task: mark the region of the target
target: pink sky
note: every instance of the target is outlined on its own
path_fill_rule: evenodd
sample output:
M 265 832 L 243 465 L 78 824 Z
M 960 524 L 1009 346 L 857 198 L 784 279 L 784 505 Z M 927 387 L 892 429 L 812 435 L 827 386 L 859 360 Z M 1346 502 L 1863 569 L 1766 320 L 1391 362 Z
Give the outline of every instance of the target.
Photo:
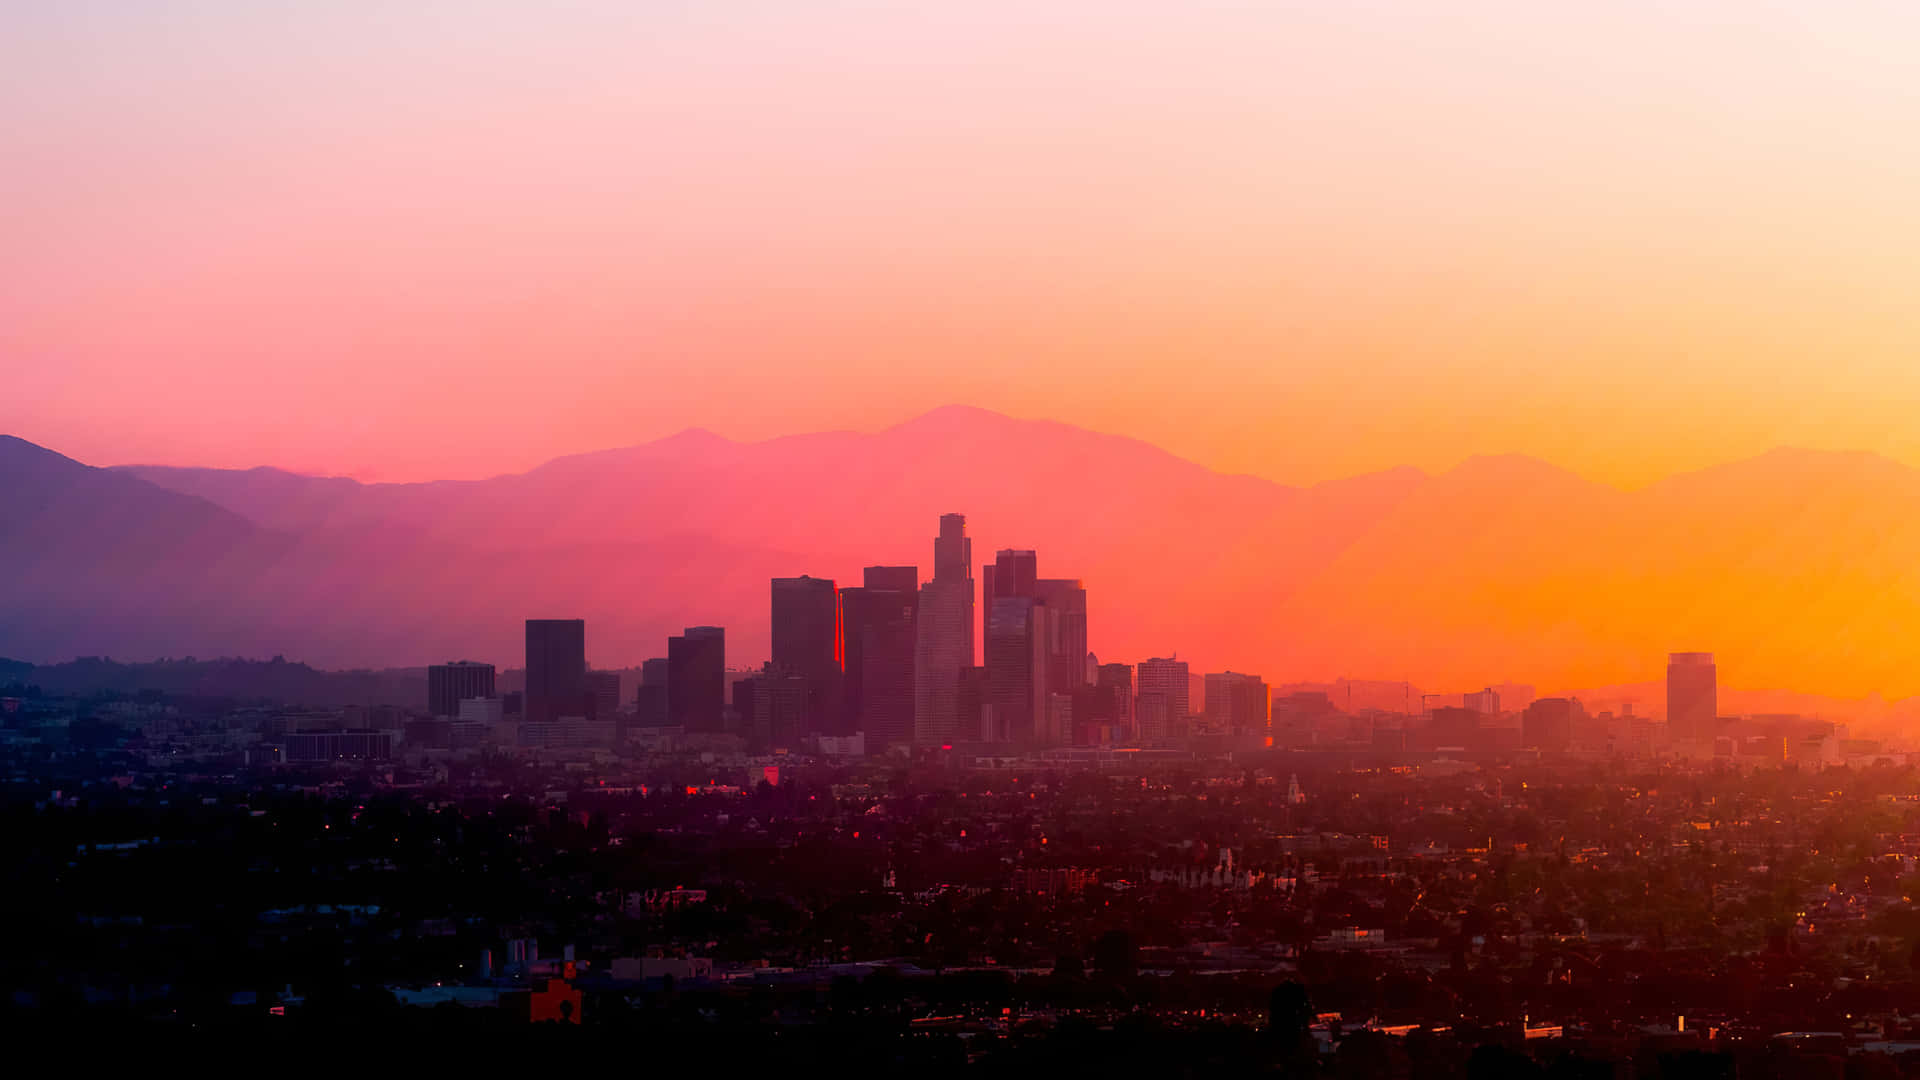
M 1911 74 L 1920 10 L 1909 4 L 1626 3 L 808 3 L 72 3 L 0 10 L 0 428 L 89 461 L 279 466 L 393 479 L 487 474 L 700 425 L 740 439 L 838 427 L 871 429 L 955 401 L 1136 435 L 1215 467 L 1303 482 L 1406 462 L 1441 469 L 1471 453 L 1521 451 L 1624 485 L 1785 444 L 1875 449 L 1919 464 L 1920 296 L 1920 85 Z

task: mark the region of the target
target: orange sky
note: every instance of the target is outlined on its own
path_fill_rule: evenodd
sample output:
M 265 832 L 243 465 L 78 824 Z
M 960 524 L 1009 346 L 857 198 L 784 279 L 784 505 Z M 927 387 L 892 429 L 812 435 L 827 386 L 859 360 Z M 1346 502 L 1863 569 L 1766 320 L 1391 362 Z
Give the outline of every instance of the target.
M 1442 469 L 1473 453 L 1517 450 L 1623 486 L 1784 444 L 1876 450 L 1920 464 L 1920 263 L 1920 95 L 1910 68 L 1920 9 L 1899 4 L 1626 3 L 1119 3 L 898 5 L 877 3 L 308 5 L 294 12 L 209 0 L 169 5 L 10 5 L 0 24 L 0 355 L 8 359 L 0 427 L 91 462 L 262 464 L 388 479 L 483 475 L 700 425 L 740 439 L 835 427 L 870 429 L 954 401 L 1135 435 L 1217 468 L 1300 483 L 1404 463 Z

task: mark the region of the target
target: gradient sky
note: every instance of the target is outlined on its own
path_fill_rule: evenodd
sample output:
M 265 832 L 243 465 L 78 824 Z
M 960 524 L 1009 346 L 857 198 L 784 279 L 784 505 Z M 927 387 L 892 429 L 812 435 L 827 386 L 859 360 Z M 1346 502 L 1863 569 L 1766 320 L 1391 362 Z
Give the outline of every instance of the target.
M 381 479 L 484 475 L 701 425 L 739 439 L 826 428 L 872 429 L 953 401 L 1135 435 L 1212 466 L 1300 483 L 1404 463 L 1442 469 L 1475 452 L 1528 452 L 1622 486 L 1783 444 L 1877 450 L 1920 465 L 1919 4 L 1756 0 L 1144 3 L 547 2 L 276 3 L 260 0 L 67 1 L 0 5 L 0 428 L 94 463 L 264 464 Z

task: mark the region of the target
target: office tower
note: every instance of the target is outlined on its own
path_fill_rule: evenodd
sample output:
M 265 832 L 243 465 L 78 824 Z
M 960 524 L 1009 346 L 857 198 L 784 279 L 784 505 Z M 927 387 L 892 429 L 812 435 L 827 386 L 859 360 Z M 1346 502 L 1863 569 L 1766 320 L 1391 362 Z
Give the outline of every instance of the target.
M 740 719 L 742 732 L 755 750 L 785 750 L 797 747 L 807 734 L 806 725 L 813 719 L 816 698 L 814 681 L 802 674 L 768 662 L 763 668 L 733 683 L 733 707 Z
M 1485 717 L 1497 717 L 1500 713 L 1500 695 L 1489 687 L 1479 692 L 1470 692 L 1463 695 L 1463 707 L 1478 713 Z
M 1522 745 L 1556 753 L 1567 750 L 1572 744 L 1575 722 L 1585 717 L 1584 711 L 1579 701 L 1571 698 L 1540 698 L 1531 702 L 1522 714 Z
M 846 662 L 843 733 L 865 732 L 868 746 L 879 751 L 892 744 L 910 744 L 913 740 L 917 614 L 920 599 L 916 567 L 874 567 L 865 568 L 862 587 L 841 590 Z
M 1210 731 L 1240 736 L 1255 735 L 1265 736 L 1268 732 L 1270 698 L 1268 685 L 1259 676 L 1230 672 L 1210 673 L 1205 676 L 1205 713 Z
M 586 665 L 584 639 L 584 620 L 530 620 L 525 623 L 526 700 L 526 723 L 545 723 L 563 716 L 584 716 L 587 709 Z
M 1152 658 L 1138 664 L 1136 672 L 1136 691 L 1139 696 L 1158 695 L 1166 711 L 1166 720 L 1170 727 L 1182 723 L 1189 713 L 1190 690 L 1189 667 L 1187 663 L 1176 659 Z
M 1050 644 L 1057 638 L 1057 613 L 1031 596 L 1001 596 L 991 601 L 985 634 L 985 657 L 995 740 L 1050 745 L 1062 740 L 1066 733 L 1054 730 L 1049 681 Z M 1003 584 L 1012 579 L 996 570 L 996 578 Z
M 773 667 L 806 678 L 809 698 L 802 734 L 840 734 L 843 719 L 840 699 L 845 675 L 844 626 L 840 594 L 833 580 L 803 576 L 795 578 L 774 578 L 771 583 L 771 647 Z
M 1095 692 L 1101 703 L 1100 714 L 1115 727 L 1119 738 L 1137 738 L 1133 712 L 1133 694 L 1134 672 L 1131 664 L 1113 663 L 1098 666 Z
M 428 708 L 430 716 L 451 718 L 459 715 L 461 701 L 472 698 L 492 697 L 495 692 L 495 670 L 493 665 L 463 660 L 428 667 Z
M 620 697 L 620 677 L 617 672 L 588 670 L 585 675 L 589 708 L 586 715 L 589 719 L 608 720 L 613 719 L 619 711 Z
M 668 723 L 668 690 L 669 662 L 666 657 L 646 659 L 642 665 L 640 683 L 636 695 L 636 726 L 646 728 L 665 727 Z
M 994 566 L 995 596 L 1024 597 L 1035 597 L 1037 585 L 1037 556 L 1033 550 L 1003 549 L 997 552 Z
M 1717 731 L 1717 695 L 1716 668 L 1712 654 L 1703 652 L 1679 652 L 1670 655 L 1666 683 L 1666 715 L 1669 737 L 1687 756 L 1700 756 L 1711 751 L 1712 740 Z
M 669 637 L 667 664 L 667 713 L 669 726 L 677 726 L 690 733 L 715 733 L 721 731 L 725 703 L 725 633 L 721 627 L 688 627 L 681 636 Z
M 959 697 L 961 672 L 975 665 L 974 624 L 975 599 L 971 547 L 963 514 L 946 514 L 940 518 L 940 534 L 934 541 L 935 578 L 921 587 L 915 632 L 913 738 L 917 744 L 935 746 L 980 738 L 977 727 L 970 726 L 961 709 Z
M 934 581 L 971 580 L 972 552 L 971 540 L 966 534 L 966 520 L 964 514 L 944 514 L 940 519 L 940 532 L 934 543 Z
M 1079 579 L 1036 579 L 1034 596 L 1054 613 L 1053 630 L 1048 643 L 1048 685 L 1053 692 L 1071 693 L 1087 683 L 1088 652 L 1087 592 Z

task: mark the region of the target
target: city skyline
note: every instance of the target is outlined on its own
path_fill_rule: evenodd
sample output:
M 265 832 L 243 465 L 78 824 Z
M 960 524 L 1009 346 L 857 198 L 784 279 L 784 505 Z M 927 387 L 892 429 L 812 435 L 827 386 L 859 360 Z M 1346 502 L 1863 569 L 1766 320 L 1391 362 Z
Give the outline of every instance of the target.
M 1920 1078 L 1920 151 L 1920 4 L 1743 0 L 967 3 L 422 0 L 409 4 L 87 3 L 0 4 L 0 850 L 15 924 L 0 1014 L 53 1061 L 312 1060 L 404 1044 L 454 1072 L 586 1069 L 602 1058 L 688 1075 L 1491 1078 Z
M 733 627 L 738 662 L 768 659 L 760 575 L 802 568 L 857 579 L 859 566 L 914 557 L 928 516 L 965 504 L 985 527 L 984 548 L 1044 546 L 1104 586 L 1100 617 L 1107 652 L 1136 657 L 1177 650 L 1211 667 L 1321 683 L 1341 676 L 1449 687 L 1518 680 L 1565 692 L 1658 679 L 1648 659 L 1694 640 L 1715 645 L 1727 686 L 1843 698 L 1858 712 L 1920 694 L 1904 625 L 1920 614 L 1903 582 L 1920 562 L 1920 521 L 1907 514 L 1920 472 L 1867 456 L 1778 453 L 1622 494 L 1523 459 L 1486 459 L 1437 478 L 1401 471 L 1301 491 L 1214 473 L 1135 440 L 949 407 L 872 437 L 832 432 L 758 445 L 684 438 L 557 463 L 522 477 L 465 485 L 375 486 L 258 472 L 91 468 L 13 439 L 0 444 L 23 490 L 62 490 L 7 539 L 9 556 L 50 584 L 72 571 L 147 600 L 156 617 L 132 622 L 85 615 L 88 593 L 67 594 L 60 611 L 28 616 L 50 598 L 29 590 L 16 601 L 17 625 L 0 624 L 0 654 L 43 663 L 78 655 L 293 655 L 327 668 L 418 665 L 464 654 L 508 667 L 519 658 L 507 628 L 518 603 L 583 613 L 598 627 L 589 657 L 596 666 L 628 666 L 658 654 L 660 635 L 708 620 Z M 755 543 L 730 501 L 743 496 L 772 501 L 792 527 L 780 544 L 815 552 L 798 558 Z M 279 620 L 210 640 L 194 620 L 245 602 L 250 592 L 286 607 Z M 1141 520 L 1176 499 L 1188 531 L 1099 529 L 1114 512 Z M 635 548 L 589 548 L 568 572 L 542 552 L 618 534 Z M 64 542 L 111 519 L 128 554 Z M 561 496 L 558 486 L 583 484 L 627 499 Z M 221 576 L 177 601 L 162 597 L 207 572 Z M 1434 521 L 1456 521 L 1447 546 L 1426 542 Z M 1822 584 L 1813 608 L 1795 582 L 1812 572 Z M 644 508 L 671 497 L 675 513 L 662 519 Z M 383 559 L 334 562 L 356 546 Z M 991 454 L 1019 468 L 982 474 Z M 188 542 L 142 539 L 187 530 Z

